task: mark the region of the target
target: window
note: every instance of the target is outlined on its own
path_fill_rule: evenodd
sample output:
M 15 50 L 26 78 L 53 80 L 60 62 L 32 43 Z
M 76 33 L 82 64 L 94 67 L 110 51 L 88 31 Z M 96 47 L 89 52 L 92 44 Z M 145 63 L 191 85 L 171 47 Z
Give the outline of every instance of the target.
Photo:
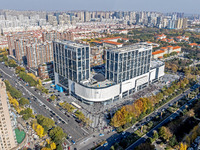
M 81 81 L 81 72 L 78 72 L 78 81 Z
M 89 77 L 89 70 L 86 70 L 86 79 L 90 78 Z
M 118 66 L 116 61 L 115 64 L 115 72 L 117 72 Z
M 86 49 L 82 48 L 82 59 L 85 59 L 85 50 Z
M 86 60 L 86 69 L 89 69 L 89 60 Z
M 86 59 L 89 59 L 89 47 L 86 47 Z
M 110 52 L 107 51 L 107 60 L 110 59 L 109 54 L 110 56 Z
M 120 54 L 120 59 L 118 60 L 122 61 L 123 54 Z
M 71 59 L 71 51 L 69 49 L 68 54 L 68 58 Z
M 114 55 L 115 54 L 111 53 L 111 60 L 114 61 Z
M 116 52 L 115 57 L 115 61 L 118 62 L 118 54 Z
M 110 64 L 110 70 L 113 71 L 113 61 L 111 61 Z

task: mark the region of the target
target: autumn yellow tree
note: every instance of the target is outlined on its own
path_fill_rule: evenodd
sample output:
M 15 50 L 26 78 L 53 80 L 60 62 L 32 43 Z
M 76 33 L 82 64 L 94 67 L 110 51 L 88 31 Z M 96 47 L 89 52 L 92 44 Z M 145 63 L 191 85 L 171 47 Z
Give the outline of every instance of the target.
M 32 126 L 33 129 L 37 134 L 40 138 L 44 136 L 44 128 L 40 125 L 36 123 L 33 123 Z
M 44 128 L 40 125 L 38 123 L 36 130 L 37 135 L 41 138 L 42 137 L 44 136 Z
M 50 145 L 50 146 L 52 150 L 56 149 L 56 145 L 53 141 Z
M 40 149 L 43 150 L 51 150 L 51 148 L 43 147 L 45 148 Z
M 47 144 L 50 144 L 50 139 L 48 139 L 50 138 L 46 139 Z
M 9 92 L 7 92 L 8 97 L 10 104 L 12 104 L 16 109 L 19 105 L 18 101 L 11 96 Z
M 37 81 L 37 77 L 32 73 L 28 73 L 26 74 L 30 76 L 36 81 Z
M 179 150 L 187 150 L 187 145 L 186 144 L 181 142 Z

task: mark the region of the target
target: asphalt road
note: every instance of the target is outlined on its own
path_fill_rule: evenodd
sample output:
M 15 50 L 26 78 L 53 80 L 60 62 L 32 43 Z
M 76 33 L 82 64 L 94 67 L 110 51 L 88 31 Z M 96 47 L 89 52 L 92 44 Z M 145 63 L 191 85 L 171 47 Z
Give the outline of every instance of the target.
M 13 86 L 18 89 L 23 93 L 24 93 L 24 97 L 31 98 L 32 96 L 36 97 L 37 100 L 31 100 L 31 105 L 37 113 L 37 114 L 41 114 L 48 117 L 53 118 L 56 122 L 59 118 L 60 119 L 60 123 L 58 125 L 63 128 L 66 133 L 71 135 L 73 140 L 76 141 L 77 141 L 85 137 L 91 133 L 91 131 L 81 128 L 75 121 L 73 118 L 69 117 L 68 117 L 64 114 L 58 109 L 49 102 L 43 97 L 37 93 L 36 93 L 34 89 L 27 86 L 22 82 L 24 81 L 19 81 L 16 76 L 15 76 L 13 71 L 10 69 L 1 64 L 0 65 L 1 73 L 3 76 L 3 78 L 9 80 L 9 81 L 12 85 Z M 17 82 L 18 84 L 18 86 L 16 86 L 16 84 Z M 19 85 L 20 83 L 21 85 L 20 87 Z

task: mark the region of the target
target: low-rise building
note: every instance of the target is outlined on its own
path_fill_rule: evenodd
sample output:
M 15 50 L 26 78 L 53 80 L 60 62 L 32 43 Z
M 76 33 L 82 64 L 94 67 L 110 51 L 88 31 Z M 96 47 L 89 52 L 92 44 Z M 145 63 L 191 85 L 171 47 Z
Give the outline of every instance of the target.
M 169 54 L 173 52 L 180 53 L 181 51 L 181 47 L 179 46 L 174 46 L 176 47 L 170 46 L 166 46 L 168 47 L 162 47 L 158 50 L 154 52 L 152 52 L 152 58 L 155 59 L 162 59 L 164 55 L 165 54 Z
M 164 34 L 160 34 L 162 35 L 157 35 L 154 37 L 158 40 L 161 40 L 166 38 L 166 35 Z
M 108 41 L 104 41 L 103 44 L 104 47 L 111 48 L 118 48 L 123 46 L 123 44 L 118 42 Z
M 196 43 L 191 43 L 189 44 L 191 47 L 195 47 L 199 45 Z

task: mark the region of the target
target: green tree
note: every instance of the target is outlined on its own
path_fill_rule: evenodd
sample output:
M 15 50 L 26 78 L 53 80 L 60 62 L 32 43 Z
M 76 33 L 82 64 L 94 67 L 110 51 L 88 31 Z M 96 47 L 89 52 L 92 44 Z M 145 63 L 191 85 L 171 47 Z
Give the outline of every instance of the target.
M 56 143 L 57 144 L 58 144 L 62 143 L 63 139 L 66 135 L 63 131 L 62 128 L 61 128 L 57 126 L 56 127 L 50 130 L 49 135 L 52 141 Z
M 21 98 L 22 94 L 22 93 L 13 87 L 11 85 L 9 81 L 7 80 L 4 81 L 6 86 L 6 90 L 9 91 L 12 97 L 17 99 Z
M 169 129 L 169 128 L 163 126 L 160 128 L 159 135 L 159 136 L 166 140 L 167 142 L 171 136 L 172 138 L 172 135 Z
M 49 98 L 54 101 L 56 98 L 56 97 L 57 96 L 53 95 Z
M 24 72 L 20 72 L 19 75 L 19 77 L 23 79 L 24 81 L 29 83 L 30 86 L 36 86 L 37 84 L 37 82 L 33 79 L 34 78 L 28 75 Z
M 169 143 L 168 144 L 172 147 L 178 144 L 177 139 L 176 141 L 176 136 L 174 134 L 171 139 L 170 137 Z
M 45 128 L 46 126 L 47 130 L 48 130 L 54 126 L 55 126 L 55 122 L 51 119 L 47 117 L 45 117 L 42 115 L 37 115 L 37 122 Z
M 29 104 L 29 100 L 23 97 L 19 100 L 19 105 L 21 106 L 28 105 Z
M 71 104 L 64 102 L 65 103 L 60 103 L 61 107 L 65 109 L 69 112 L 71 112 L 75 109 Z
M 20 115 L 24 115 L 21 117 L 25 120 L 30 119 L 28 118 L 33 117 L 32 110 L 31 108 L 27 108 L 27 109 L 21 111 L 20 114 Z
M 17 67 L 17 66 L 16 62 L 12 59 L 11 58 L 8 62 L 9 67 Z
M 157 94 L 156 97 L 158 100 L 159 100 L 163 99 L 163 92 L 162 94 L 161 92 Z
M 9 65 L 7 61 L 4 62 L 6 63 L 4 63 L 7 68 Z
M 3 61 L 6 62 L 8 61 L 8 57 L 5 55 L 3 55 Z
M 145 142 L 147 143 L 143 143 L 139 145 L 139 146 L 134 149 L 136 150 L 154 150 L 155 148 L 155 146 L 150 144 L 151 143 Z
M 154 139 L 158 139 L 159 136 L 157 131 L 155 130 L 153 133 L 153 137 Z

